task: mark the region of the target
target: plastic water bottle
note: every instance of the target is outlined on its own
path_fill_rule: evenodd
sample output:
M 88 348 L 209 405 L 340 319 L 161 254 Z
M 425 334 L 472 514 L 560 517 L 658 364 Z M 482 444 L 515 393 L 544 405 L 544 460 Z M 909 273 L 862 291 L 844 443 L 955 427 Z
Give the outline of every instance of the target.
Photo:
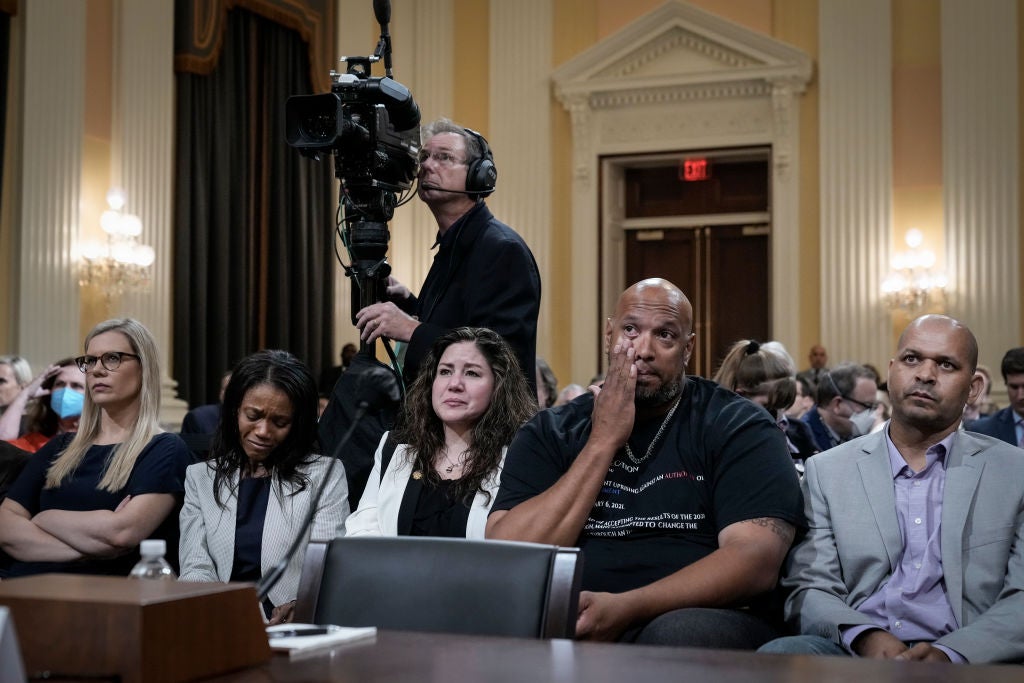
M 142 541 L 140 547 L 141 560 L 131 569 L 129 577 L 140 579 L 171 580 L 176 580 L 177 576 L 172 568 L 164 558 L 166 551 L 166 541 L 162 539 L 149 539 Z

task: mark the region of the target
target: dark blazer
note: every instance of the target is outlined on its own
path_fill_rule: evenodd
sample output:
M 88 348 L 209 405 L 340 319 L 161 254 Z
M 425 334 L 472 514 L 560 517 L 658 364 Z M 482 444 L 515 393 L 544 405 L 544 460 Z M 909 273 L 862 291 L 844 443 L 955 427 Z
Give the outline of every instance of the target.
M 212 443 L 212 439 L 219 423 L 221 412 L 221 405 L 219 403 L 199 406 L 189 411 L 184 417 L 181 428 L 180 435 L 192 453 L 194 463 L 207 459 Z
M 829 429 L 823 421 L 817 407 L 814 407 L 803 416 L 802 420 L 809 426 L 815 442 L 820 451 L 828 450 L 834 446 L 831 433 Z
M 802 420 L 787 419 L 786 424 L 785 433 L 792 445 L 798 449 L 796 453 L 792 454 L 794 458 L 806 459 L 817 453 L 821 450 L 818 446 L 815 438 L 810 426 Z
M 1015 428 L 1015 414 L 1012 407 L 1006 407 L 989 416 L 972 421 L 965 425 L 966 430 L 991 436 L 1015 446 L 1019 445 Z
M 495 218 L 484 202 L 480 202 L 451 226 L 452 238 L 444 239 L 418 296 L 398 303 L 406 312 L 416 315 L 421 323 L 414 332 L 406 350 L 403 372 L 407 386 L 415 379 L 421 364 L 436 339 L 450 329 L 461 326 L 488 327 L 502 336 L 515 352 L 529 385 L 535 389 L 536 336 L 541 294 L 541 281 L 533 254 L 522 238 L 512 229 Z

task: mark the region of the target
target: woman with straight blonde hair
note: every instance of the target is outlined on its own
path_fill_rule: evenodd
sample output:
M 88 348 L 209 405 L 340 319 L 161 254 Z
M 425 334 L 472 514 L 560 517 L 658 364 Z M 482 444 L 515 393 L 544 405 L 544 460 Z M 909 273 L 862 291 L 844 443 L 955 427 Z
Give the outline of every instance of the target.
M 1 575 L 14 576 L 54 571 L 76 573 L 127 574 L 138 558 L 137 548 L 142 539 L 165 538 L 171 561 L 175 565 L 177 542 L 177 512 L 183 497 L 185 469 L 190 460 L 188 448 L 178 436 L 163 432 L 158 423 L 160 396 L 160 369 L 157 348 L 149 330 L 133 319 L 114 319 L 98 324 L 86 337 L 83 355 L 74 360 L 86 379 L 86 394 L 78 432 L 55 437 L 33 457 L 0 505 L 0 547 L 16 560 L 7 568 L 0 568 Z

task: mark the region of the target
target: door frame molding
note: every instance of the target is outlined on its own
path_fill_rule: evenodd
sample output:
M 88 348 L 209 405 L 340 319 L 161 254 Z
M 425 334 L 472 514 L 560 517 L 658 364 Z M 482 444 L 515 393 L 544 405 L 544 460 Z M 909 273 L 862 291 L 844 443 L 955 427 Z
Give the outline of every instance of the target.
M 622 232 L 600 230 L 608 236 L 599 240 L 599 221 L 621 217 L 621 203 L 602 201 L 602 197 L 615 197 L 609 174 L 600 173 L 603 155 L 653 154 L 670 150 L 771 146 L 771 209 L 773 217 L 772 262 L 772 288 L 777 294 L 771 315 L 773 336 L 789 347 L 798 342 L 799 305 L 792 300 L 781 306 L 784 293 L 799 291 L 799 98 L 812 74 L 811 59 L 802 51 L 677 0 L 665 3 L 561 66 L 553 74 L 556 95 L 571 117 L 573 148 L 571 300 L 573 304 L 571 327 L 572 377 L 587 377 L 601 366 L 603 321 L 623 287 L 620 265 L 623 258 Z

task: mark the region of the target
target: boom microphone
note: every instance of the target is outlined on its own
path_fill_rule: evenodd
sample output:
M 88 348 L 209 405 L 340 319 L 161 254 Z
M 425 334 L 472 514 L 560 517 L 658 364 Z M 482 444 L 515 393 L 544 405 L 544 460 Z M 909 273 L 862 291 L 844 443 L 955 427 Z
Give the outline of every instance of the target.
M 444 188 L 428 183 L 420 183 L 420 187 L 424 189 L 431 190 L 453 193 L 469 195 L 480 195 L 479 191 L 472 192 L 464 190 L 460 190 Z

